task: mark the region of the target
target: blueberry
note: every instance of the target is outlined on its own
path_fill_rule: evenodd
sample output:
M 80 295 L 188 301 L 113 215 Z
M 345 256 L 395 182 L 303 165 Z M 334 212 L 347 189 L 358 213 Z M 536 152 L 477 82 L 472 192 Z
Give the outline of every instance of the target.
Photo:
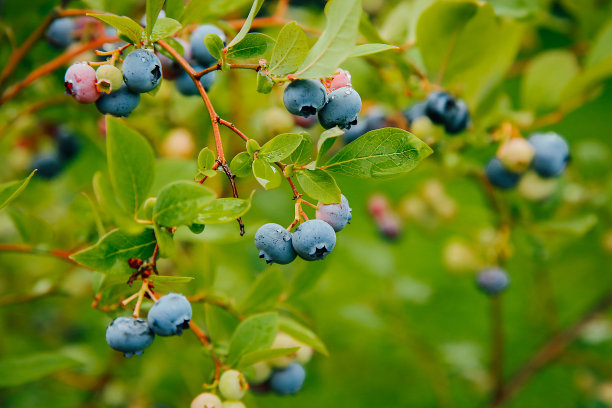
M 221 376 L 219 380 L 219 390 L 221 394 L 225 399 L 232 400 L 238 400 L 242 398 L 246 392 L 249 387 L 247 382 L 243 374 L 236 370 L 226 370 Z
M 282 370 L 275 371 L 270 378 L 270 384 L 273 391 L 280 395 L 289 395 L 294 394 L 301 390 L 304 382 L 306 373 L 303 367 L 297 363 L 292 363 L 290 366 Z
M 191 96 L 200 95 L 197 87 L 190 76 L 184 71 L 176 78 L 175 85 L 178 91 L 182 94 L 186 96 Z M 213 84 L 216 78 L 216 70 L 208 73 L 200 78 L 200 82 L 203 86 L 207 92 Z M 195 71 L 200 71 L 204 69 L 202 66 L 194 66 Z
M 386 126 L 387 117 L 384 111 L 379 107 L 375 107 L 369 111 L 366 117 L 366 121 L 367 131 L 370 131 L 380 129 Z
M 139 356 L 143 353 L 144 349 L 151 345 L 154 339 L 154 334 L 149 327 L 147 320 L 129 317 L 118 317 L 110 323 L 106 331 L 106 340 L 109 346 L 113 349 L 124 353 L 125 357 L 130 357 L 135 354 Z
M 158 300 L 149 311 L 148 318 L 151 328 L 156 335 L 165 336 L 181 335 L 183 330 L 189 328 L 189 323 L 192 316 L 192 309 L 190 304 L 186 297 L 182 295 L 174 293 L 169 293 Z
M 146 14 L 142 16 L 139 22 L 142 27 L 146 27 L 147 25 L 147 18 Z M 163 10 L 161 10 L 158 15 L 158 19 L 162 18 L 166 18 L 166 12 Z
M 138 105 L 140 101 L 140 94 L 131 92 L 124 84 L 120 89 L 109 94 L 103 94 L 96 103 L 96 106 L 102 114 L 110 114 L 119 117 L 123 116 L 127 117 Z
M 96 84 L 97 82 L 96 73 L 94 69 L 86 63 L 75 63 L 69 67 L 65 74 L 64 81 L 65 89 L 67 94 L 72 96 L 78 103 L 91 103 L 96 101 L 100 96 Z
M 80 149 L 80 144 L 77 135 L 69 129 L 63 127 L 59 127 L 57 135 L 57 148 L 58 156 L 61 161 L 67 161 L 75 157 Z
M 294 232 L 292 241 L 294 249 L 300 257 L 306 260 L 311 261 L 323 259 L 334 249 L 336 241 L 336 236 L 334 230 L 327 222 L 315 219 L 304 222 Z
M 426 109 L 427 105 L 424 101 L 419 103 L 416 103 L 411 106 L 403 111 L 403 114 L 407 121 L 410 126 L 413 122 L 422 117 L 426 116 Z
M 316 214 L 316 218 L 326 222 L 337 232 L 341 231 L 347 224 L 352 217 L 351 215 L 351 211 L 348 201 L 344 195 L 341 195 L 341 200 L 339 204 L 331 204 L 327 205 L 319 204 Z
M 534 171 L 544 178 L 558 177 L 562 174 L 566 167 L 570 157 L 569 146 L 563 137 L 553 132 L 533 134 L 529 139 L 529 143 L 533 146 L 535 153 L 532 164 Z
M 151 91 L 157 86 L 161 78 L 161 63 L 159 59 L 152 50 L 140 49 L 135 49 L 126 56 L 122 68 L 125 83 L 131 92 L 139 93 L 143 93 Z
M 313 79 L 303 80 L 298 79 L 290 83 L 285 89 L 283 95 L 283 101 L 286 108 L 291 114 L 306 117 L 316 114 L 320 110 L 321 110 L 327 101 L 327 92 L 321 82 Z
M 268 223 L 259 228 L 256 233 L 254 238 L 256 247 L 259 251 L 260 258 L 264 258 L 267 263 L 287 264 L 293 261 L 297 255 L 292 245 L 292 234 L 280 225 L 273 223 Z
M 205 36 L 209 34 L 217 34 L 225 43 L 226 37 L 223 31 L 216 26 L 207 24 L 198 26 L 192 33 L 190 37 L 190 41 L 193 58 L 200 64 L 208 67 L 217 62 L 217 59 L 210 54 L 204 43 Z
M 222 403 L 220 399 L 217 395 L 210 393 L 202 393 L 197 396 L 194 399 L 191 403 L 190 408 L 222 408 Z
M 46 37 L 50 44 L 58 48 L 65 48 L 69 46 L 73 41 L 76 27 L 73 18 L 58 18 L 52 22 L 46 32 Z
M 61 161 L 59 157 L 55 155 L 41 154 L 33 159 L 32 165 L 32 169 L 37 169 L 37 175 L 45 179 L 51 179 L 55 177 L 60 173 L 62 166 Z
M 351 125 L 356 125 L 358 115 L 361 109 L 361 99 L 358 93 L 353 88 L 345 87 L 334 91 L 328 95 L 328 103 L 318 112 L 318 117 L 321 124 L 325 129 L 329 129 L 335 126 L 345 129 L 350 129 Z
M 510 189 L 515 187 L 518 183 L 522 175 L 511 171 L 505 168 L 501 161 L 495 157 L 490 160 L 487 164 L 485 169 L 485 173 L 487 178 L 492 185 L 498 188 L 503 189 Z
M 460 133 L 464 131 L 467 127 L 470 121 L 470 117 L 469 110 L 466 104 L 463 100 L 456 100 L 454 105 L 447 113 L 444 123 L 444 128 L 447 133 L 452 135 Z
M 351 126 L 351 128 L 347 129 L 343 135 L 343 141 L 347 144 L 352 142 L 364 134 L 368 132 L 368 126 L 365 118 L 358 118 L 357 123 Z
M 489 295 L 497 295 L 506 289 L 509 284 L 509 278 L 506 272 L 502 268 L 496 267 L 490 267 L 483 270 L 477 275 L 476 280 L 477 286 L 484 292 Z
M 447 113 L 451 110 L 455 103 L 454 99 L 449 93 L 445 92 L 440 92 L 434 91 L 429 94 L 426 101 L 426 113 L 432 122 L 436 124 L 444 124 L 446 117 Z

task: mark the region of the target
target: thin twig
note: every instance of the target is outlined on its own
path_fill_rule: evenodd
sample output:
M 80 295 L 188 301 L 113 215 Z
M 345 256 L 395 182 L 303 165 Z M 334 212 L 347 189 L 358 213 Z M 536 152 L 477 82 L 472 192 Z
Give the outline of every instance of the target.
M 235 182 L 235 176 L 231 171 L 228 165 L 224 163 L 220 163 L 220 165 L 225 173 L 231 185 L 234 198 L 239 198 Z M 241 218 L 240 216 L 237 220 L 240 230 L 240 236 L 244 236 L 245 232 L 245 228 Z

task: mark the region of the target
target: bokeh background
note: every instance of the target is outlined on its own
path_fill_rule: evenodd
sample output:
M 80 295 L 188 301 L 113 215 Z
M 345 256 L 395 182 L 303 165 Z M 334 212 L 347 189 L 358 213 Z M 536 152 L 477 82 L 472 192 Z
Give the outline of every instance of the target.
M 434 153 L 416 170 L 404 176 L 385 181 L 337 178 L 353 209 L 353 222 L 339 234 L 336 249 L 324 262 L 297 262 L 280 268 L 288 281 L 303 268 L 321 277 L 312 288 L 299 288 L 280 308 L 293 313 L 312 326 L 331 352 L 329 358 L 317 354 L 308 365 L 305 387 L 297 396 L 247 395 L 247 407 L 483 407 L 490 398 L 491 300 L 474 287 L 475 272 L 494 261 L 499 243 L 499 217 L 478 180 L 472 176 L 497 150 L 488 128 L 475 113 L 473 130 L 454 139 L 435 133 L 418 135 L 435 142 Z M 612 82 L 607 81 L 579 107 L 544 129 L 557 131 L 570 142 L 572 164 L 545 199 L 534 201 L 523 190 L 495 194 L 515 221 L 506 247 L 511 287 L 501 298 L 505 351 L 504 377 L 512 376 L 552 336 L 580 319 L 612 286 L 612 238 L 610 202 Z M 126 359 L 109 349 L 104 338 L 105 328 L 115 314 L 92 309 L 92 273 L 53 257 L 0 252 L 0 361 L 43 353 L 61 353 L 78 363 L 38 380 L 0 388 L 0 407 L 184 407 L 200 391 L 211 366 L 192 333 L 155 342 L 141 358 Z M 61 124 L 78 132 L 81 149 L 78 157 L 53 181 L 34 179 L 21 197 L 0 215 L 0 243 L 32 244 L 42 249 L 78 249 L 97 240 L 96 222 L 89 199 L 93 173 L 105 167 L 104 139 L 99 126 L 100 115 L 93 106 L 79 106 L 63 94 L 62 69 L 40 80 L 0 110 L 0 181 L 25 177 L 34 152 L 51 148 L 53 128 Z M 209 227 L 198 237 L 179 230 L 179 250 L 174 259 L 160 261 L 162 272 L 196 277 L 191 284 L 171 288 L 188 294 L 209 291 L 236 302 L 245 297 L 253 280 L 268 267 L 258 258 L 251 237 L 264 222 L 290 223 L 294 213 L 290 190 L 284 185 L 277 190 L 256 192 L 252 209 L 244 218 L 248 234 L 241 238 L 236 223 Z M 610 1 L 494 1 L 499 18 L 519 20 L 523 27 L 521 48 L 512 67 L 496 89 L 513 111 L 523 114 L 521 84 L 525 68 L 533 57 L 551 50 L 567 49 L 581 58 L 612 13 Z M 560 357 L 537 372 L 507 407 L 612 407 L 612 316 L 605 312 L 586 326 Z M 167 80 L 156 97 L 145 97 L 127 122 L 149 138 L 159 157 L 156 190 L 172 179 L 193 179 L 197 151 L 209 142 L 210 124 L 200 99 L 182 97 Z M 278 129 L 282 89 L 265 96 L 255 92 L 255 78 L 252 72 L 221 73 L 210 94 L 217 109 L 262 143 Z M 425 96 L 417 81 L 405 79 L 386 57 L 349 60 L 343 67 L 351 71 L 354 85 L 364 100 L 364 110 L 381 109 L 391 118 Z M 5 65 L 14 41 L 21 43 L 56 2 L 3 0 L 0 7 L 0 67 Z M 402 27 L 426 2 L 364 0 L 364 8 L 387 41 L 400 45 L 407 36 Z M 368 201 L 375 193 L 387 198 L 401 232 L 397 238 L 386 237 L 368 211 Z M 70 2 L 70 7 L 90 7 L 139 18 L 144 13 L 144 1 L 91 0 Z M 323 1 L 291 1 L 290 17 L 315 27 L 324 25 Z M 19 78 L 60 53 L 41 41 L 19 67 L 13 77 Z M 187 133 L 193 142 L 193 159 L 177 159 L 166 141 L 173 132 Z M 224 130 L 224 138 L 228 151 L 242 151 L 242 141 Z M 50 106 L 33 114 L 23 113 L 33 102 L 49 101 Z M 226 179 L 216 176 L 209 185 L 227 195 Z M 253 180 L 240 180 L 238 189 L 245 195 L 257 187 Z M 194 305 L 194 321 L 204 324 L 203 305 Z M 229 17 L 244 17 L 248 4 Z M 5 363 L 0 376 L 12 376 Z M 260 13 L 273 12 L 274 1 Z M 318 136 L 320 127 L 309 131 Z

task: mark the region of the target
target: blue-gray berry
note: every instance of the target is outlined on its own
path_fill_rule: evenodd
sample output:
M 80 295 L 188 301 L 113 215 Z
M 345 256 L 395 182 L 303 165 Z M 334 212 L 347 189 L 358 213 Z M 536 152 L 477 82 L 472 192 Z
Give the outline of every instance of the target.
M 307 221 L 299 225 L 293 235 L 292 243 L 294 249 L 300 257 L 306 260 L 311 261 L 324 259 L 335 247 L 336 239 L 336 235 L 334 230 L 327 222 L 316 219 Z
M 520 181 L 521 175 L 511 171 L 504 167 L 503 163 L 498 158 L 494 157 L 487 164 L 485 170 L 486 177 L 493 186 L 502 189 L 510 189 L 515 187 L 518 183 Z
M 181 335 L 183 330 L 189 328 L 189 323 L 192 316 L 192 309 L 190 303 L 184 295 L 173 293 L 169 293 L 158 300 L 149 311 L 148 318 L 151 329 L 154 333 L 160 336 L 166 336 Z
M 206 67 L 208 67 L 217 62 L 216 58 L 212 56 L 206 47 L 203 39 L 209 34 L 217 34 L 225 43 L 226 37 L 223 31 L 216 26 L 208 24 L 197 26 L 197 28 L 192 33 L 190 37 L 190 42 L 192 53 L 192 57 L 200 64 Z
M 66 17 L 54 20 L 50 25 L 46 33 L 46 37 L 50 44 L 58 48 L 67 48 L 73 41 L 76 28 L 75 21 L 71 18 Z
M 56 155 L 41 154 L 33 159 L 31 167 L 38 170 L 36 174 L 38 176 L 48 180 L 53 178 L 57 176 L 60 172 L 62 168 L 62 164 L 60 158 Z
M 254 239 L 256 248 L 260 251 L 258 256 L 265 259 L 267 263 L 287 264 L 293 261 L 297 255 L 292 245 L 292 234 L 280 225 L 273 223 L 268 223 L 259 228 L 256 233 Z
M 476 280 L 477 286 L 484 292 L 489 295 L 497 295 L 506 289 L 509 284 L 510 280 L 505 270 L 499 267 L 490 267 L 483 270 L 477 275 Z
M 542 177 L 547 178 L 557 177 L 561 175 L 565 169 L 569 160 L 570 156 L 569 146 L 563 137 L 553 132 L 533 134 L 528 140 L 534 149 L 534 157 L 532 162 L 532 166 L 535 172 Z
M 316 218 L 326 222 L 333 228 L 335 232 L 339 232 L 348 224 L 350 219 L 352 219 L 351 211 L 348 201 L 344 195 L 341 195 L 341 201 L 337 204 L 327 204 L 329 205 L 319 204 L 316 213 Z
M 140 356 L 147 347 L 151 345 L 154 339 L 154 334 L 150 329 L 146 320 L 137 318 L 127 317 L 118 317 L 110 323 L 106 331 L 106 340 L 109 346 L 115 350 L 123 352 L 126 357 L 130 357 L 134 355 Z
M 335 126 L 345 129 L 350 129 L 352 125 L 356 125 L 359 112 L 360 112 L 362 104 L 359 94 L 352 87 L 344 87 L 334 91 L 328 95 L 328 102 L 318 113 L 319 122 L 325 129 L 329 129 Z
M 285 89 L 283 95 L 283 101 L 287 110 L 291 113 L 298 116 L 309 117 L 316 114 L 320 110 L 321 110 L 327 101 L 327 92 L 321 82 L 313 79 L 303 80 L 298 79 L 290 83 Z
M 112 92 L 109 94 L 102 94 L 96 102 L 96 106 L 99 111 L 104 114 L 108 114 L 119 117 L 127 117 L 138 105 L 140 101 L 140 94 L 131 92 L 125 84 L 116 91 Z
M 131 92 L 140 93 L 144 93 L 153 90 L 158 84 L 162 76 L 161 63 L 159 59 L 152 50 L 142 49 L 135 49 L 126 56 L 122 68 L 125 83 Z
M 403 114 L 407 121 L 410 126 L 413 122 L 422 117 L 426 116 L 427 104 L 424 102 L 420 102 L 412 105 L 408 108 L 403 111 Z
M 178 91 L 182 94 L 186 96 L 191 96 L 200 95 L 197 87 L 190 76 L 184 71 L 175 79 L 175 85 Z M 216 70 L 208 73 L 200 78 L 200 82 L 203 86 L 207 92 L 213 84 L 216 78 Z M 193 68 L 198 72 L 204 70 L 205 68 L 201 66 L 197 65 Z
M 368 132 L 368 128 L 365 117 L 358 118 L 358 119 L 356 124 L 351 126 L 351 128 L 346 130 L 342 137 L 343 137 L 343 141 L 347 144 L 352 142 L 364 134 Z
M 466 129 L 470 122 L 470 117 L 469 110 L 466 103 L 460 99 L 456 99 L 454 105 L 447 113 L 444 122 L 444 127 L 446 132 L 451 135 L 457 134 L 462 132 Z
M 295 394 L 301 390 L 305 379 L 306 374 L 304 369 L 299 363 L 292 363 L 286 369 L 274 371 L 269 380 L 271 389 L 276 393 L 280 395 L 290 395 Z

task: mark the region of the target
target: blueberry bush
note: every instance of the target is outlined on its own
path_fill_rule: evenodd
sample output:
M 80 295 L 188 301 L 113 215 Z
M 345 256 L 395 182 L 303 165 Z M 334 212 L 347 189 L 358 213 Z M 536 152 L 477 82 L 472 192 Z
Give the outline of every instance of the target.
M 0 407 L 170 407 L 213 408 L 351 406 L 523 407 L 527 406 L 612 407 L 612 323 L 607 311 L 612 305 L 612 279 L 606 272 L 612 250 L 609 118 L 612 101 L 612 2 L 591 0 L 487 1 L 465 0 L 34 0 L 26 5 L 0 0 L 0 224 Z

